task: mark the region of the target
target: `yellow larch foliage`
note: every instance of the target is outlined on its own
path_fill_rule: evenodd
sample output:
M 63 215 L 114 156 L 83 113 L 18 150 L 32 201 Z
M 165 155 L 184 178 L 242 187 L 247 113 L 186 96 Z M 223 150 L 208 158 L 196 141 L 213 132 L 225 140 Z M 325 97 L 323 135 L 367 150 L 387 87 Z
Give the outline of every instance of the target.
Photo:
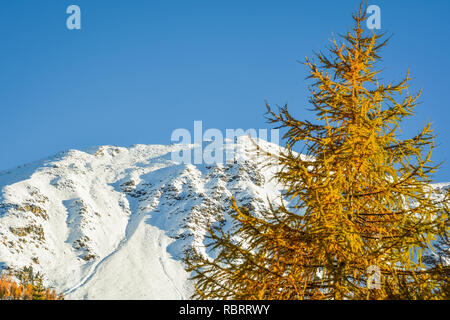
M 0 300 L 63 300 L 64 298 L 62 294 L 57 294 L 55 290 L 45 289 L 42 285 L 41 279 L 38 277 L 33 278 L 31 282 L 23 281 L 19 284 L 13 280 L 11 276 L 1 275 L 0 278 Z M 28 273 L 26 270 L 22 274 Z
M 231 233 L 218 228 L 210 228 L 211 248 L 218 253 L 213 261 L 194 252 L 189 253 L 186 261 L 196 283 L 196 298 L 208 299 L 443 299 L 448 289 L 448 273 L 446 277 L 424 266 L 422 255 L 431 250 L 436 239 L 448 234 L 448 195 L 437 199 L 430 188 L 431 175 L 439 167 L 432 164 L 431 157 L 435 138 L 429 123 L 411 139 L 400 139 L 400 124 L 403 119 L 413 115 L 420 94 L 410 95 L 408 88 L 410 80 L 409 71 L 403 80 L 397 83 L 380 84 L 376 64 L 380 61 L 379 50 L 388 43 L 379 33 L 363 30 L 366 17 L 362 4 L 359 11 L 353 16 L 354 28 L 344 35 L 341 43 L 333 39 L 328 56 L 320 52 L 316 56 L 317 62 L 305 59 L 312 81 L 310 102 L 316 116 L 316 123 L 296 120 L 284 106 L 277 113 L 268 105 L 269 120 L 285 130 L 286 151 L 274 156 L 281 166 L 275 178 L 285 186 L 285 197 L 290 201 L 278 206 L 274 206 L 261 217 L 233 203 L 235 227 Z M 295 145 L 301 146 L 305 156 L 292 152 Z

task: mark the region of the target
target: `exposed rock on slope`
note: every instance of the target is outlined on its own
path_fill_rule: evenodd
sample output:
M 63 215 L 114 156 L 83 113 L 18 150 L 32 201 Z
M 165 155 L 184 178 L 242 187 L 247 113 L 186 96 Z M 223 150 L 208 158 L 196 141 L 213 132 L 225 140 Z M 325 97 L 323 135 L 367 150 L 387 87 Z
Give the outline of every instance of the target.
M 257 211 L 267 207 L 266 197 L 274 199 L 279 197 L 278 188 L 271 179 L 273 172 L 261 169 L 261 165 L 252 158 L 253 145 L 247 137 L 240 137 L 235 145 L 240 157 L 233 163 L 213 165 L 178 164 L 171 161 L 171 152 L 192 146 L 155 146 L 138 145 L 128 148 L 106 146 L 84 151 L 73 150 L 61 153 L 51 158 L 0 173 L 0 268 L 18 269 L 31 264 L 35 270 L 43 273 L 48 285 L 66 294 L 68 299 L 179 299 L 188 298 L 192 292 L 192 286 L 180 260 L 184 257 L 184 250 L 193 247 L 202 251 L 206 225 L 214 222 L 227 223 L 231 197 L 236 195 L 240 204 L 249 206 Z M 277 147 L 266 142 L 261 142 L 265 148 L 276 152 Z

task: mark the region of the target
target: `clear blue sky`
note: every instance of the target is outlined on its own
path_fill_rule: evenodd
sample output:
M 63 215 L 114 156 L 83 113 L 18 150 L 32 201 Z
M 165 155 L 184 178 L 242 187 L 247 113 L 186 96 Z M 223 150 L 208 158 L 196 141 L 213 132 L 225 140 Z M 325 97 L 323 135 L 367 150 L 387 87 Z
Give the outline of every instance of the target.
M 287 103 L 298 118 L 313 120 L 313 115 L 308 111 L 306 69 L 297 61 L 328 45 L 331 35 L 345 32 L 353 24 L 350 16 L 360 0 L 278 1 L 228 1 L 76 0 L 1 0 L 0 8 L 0 171 L 51 155 L 62 150 L 100 145 L 169 144 L 172 131 L 177 128 L 192 129 L 194 120 L 202 120 L 205 128 L 266 128 L 264 99 L 279 105 Z M 447 160 L 435 181 L 450 181 L 450 164 L 448 160 L 450 125 L 450 62 L 450 0 L 372 1 L 367 3 L 379 5 L 382 11 L 382 30 L 394 35 L 389 45 L 383 52 L 384 80 L 398 80 L 410 66 L 414 78 L 412 90 L 424 89 L 416 117 L 407 121 L 403 127 L 405 134 L 413 134 L 430 119 L 438 135 L 438 148 L 433 156 L 436 161 Z M 80 5 L 82 12 L 82 30 L 69 31 L 66 27 L 66 8 L 71 4 Z

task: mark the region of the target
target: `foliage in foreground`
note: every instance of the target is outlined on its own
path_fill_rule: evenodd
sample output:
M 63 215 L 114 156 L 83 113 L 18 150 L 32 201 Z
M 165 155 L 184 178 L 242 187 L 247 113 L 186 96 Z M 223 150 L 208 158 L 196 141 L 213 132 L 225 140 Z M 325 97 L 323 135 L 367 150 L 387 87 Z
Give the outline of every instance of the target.
M 428 269 L 423 260 L 424 253 L 432 251 L 435 240 L 448 236 L 448 194 L 437 199 L 430 188 L 431 176 L 439 166 L 432 164 L 431 155 L 434 145 L 434 136 L 429 124 L 410 139 L 400 139 L 400 122 L 413 114 L 420 94 L 410 95 L 408 89 L 410 80 L 409 73 L 398 83 L 380 84 L 376 64 L 380 59 L 379 50 L 387 44 L 382 35 L 362 30 L 366 18 L 362 4 L 359 12 L 353 16 L 355 27 L 344 36 L 341 44 L 334 39 L 328 55 L 317 53 L 318 63 L 305 59 L 312 81 L 310 102 L 315 113 L 317 123 L 296 120 L 288 111 L 286 106 L 275 112 L 267 104 L 270 121 L 287 130 L 284 136 L 287 151 L 278 156 L 272 155 L 282 166 L 275 178 L 286 187 L 284 196 L 290 200 L 289 204 L 275 205 L 261 216 L 233 203 L 235 228 L 230 233 L 218 228 L 210 228 L 211 248 L 218 255 L 213 261 L 200 253 L 192 252 L 187 256 L 186 261 L 196 283 L 195 298 L 210 299 L 445 299 L 448 295 L 448 275 L 440 263 Z M 301 156 L 293 151 L 294 145 L 302 145 L 305 156 Z
M 42 276 L 38 273 L 34 275 L 32 267 L 26 267 L 22 270 L 15 273 L 15 277 L 19 279 L 19 283 L 13 280 L 12 276 L 8 275 L 0 275 L 0 300 L 63 300 L 63 295 L 58 295 L 55 290 L 46 289 L 43 285 L 43 281 Z

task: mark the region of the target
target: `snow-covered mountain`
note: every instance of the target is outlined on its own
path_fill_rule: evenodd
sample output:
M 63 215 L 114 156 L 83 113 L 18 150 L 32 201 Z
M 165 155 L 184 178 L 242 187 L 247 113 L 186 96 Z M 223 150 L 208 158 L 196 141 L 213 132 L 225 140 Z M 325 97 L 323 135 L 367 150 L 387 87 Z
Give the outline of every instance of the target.
M 0 268 L 18 269 L 29 265 L 43 274 L 47 285 L 65 293 L 67 299 L 188 299 L 193 289 L 181 261 L 187 248 L 194 248 L 201 251 L 208 223 L 227 223 L 231 198 L 235 196 L 240 204 L 249 206 L 257 211 L 267 207 L 267 197 L 275 199 L 280 197 L 279 186 L 271 179 L 273 172 L 263 168 L 254 157 L 254 145 L 248 137 L 241 137 L 233 144 L 239 157 L 231 163 L 207 165 L 177 164 L 171 160 L 171 153 L 194 146 L 135 145 L 129 148 L 106 146 L 83 151 L 71 150 L 50 158 L 0 173 Z M 277 153 L 278 146 L 259 140 L 262 148 Z
M 18 270 L 31 265 L 34 271 L 43 273 L 46 284 L 65 294 L 66 299 L 188 299 L 194 291 L 182 261 L 186 250 L 192 248 L 203 253 L 207 225 L 215 222 L 230 227 L 230 207 L 232 196 L 236 197 L 238 203 L 249 207 L 256 213 L 268 208 L 267 199 L 277 202 L 281 197 L 280 186 L 272 179 L 276 166 L 269 169 L 258 162 L 261 158 L 255 156 L 255 146 L 250 138 L 244 136 L 225 146 L 235 150 L 237 157 L 231 163 L 208 165 L 179 164 L 171 160 L 172 152 L 193 150 L 194 145 L 136 145 L 129 148 L 105 146 L 82 151 L 74 150 L 60 153 L 52 157 L 0 173 L 0 269 Z M 261 149 L 274 153 L 279 152 L 279 146 L 258 140 Z M 443 194 L 449 188 L 449 184 L 435 184 L 436 194 Z

